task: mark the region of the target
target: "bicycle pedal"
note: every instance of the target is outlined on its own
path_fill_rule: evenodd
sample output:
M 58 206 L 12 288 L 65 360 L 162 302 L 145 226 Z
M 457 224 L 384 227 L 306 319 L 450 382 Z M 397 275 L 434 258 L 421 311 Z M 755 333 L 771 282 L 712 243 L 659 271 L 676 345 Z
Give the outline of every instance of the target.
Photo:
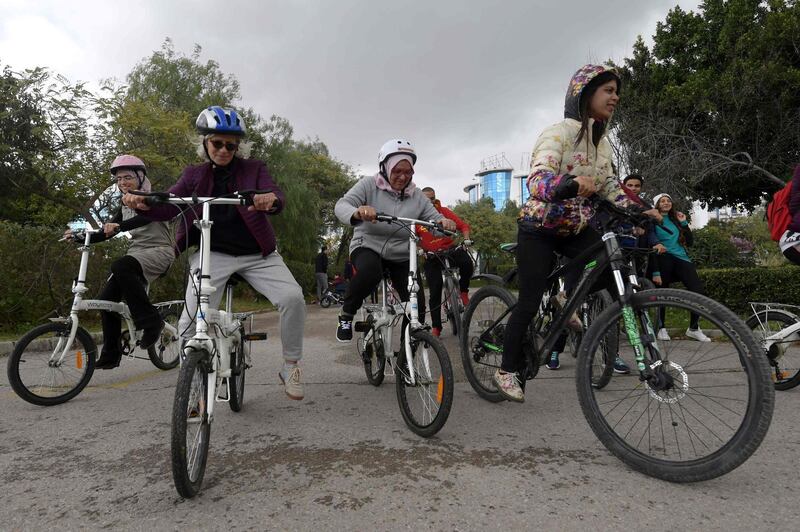
M 359 332 L 367 332 L 370 330 L 370 326 L 368 322 L 364 321 L 358 321 L 353 323 L 353 327 L 354 331 Z
M 242 336 L 242 340 L 247 341 L 260 341 L 267 340 L 268 336 L 266 332 L 261 332 L 259 333 L 249 333 Z

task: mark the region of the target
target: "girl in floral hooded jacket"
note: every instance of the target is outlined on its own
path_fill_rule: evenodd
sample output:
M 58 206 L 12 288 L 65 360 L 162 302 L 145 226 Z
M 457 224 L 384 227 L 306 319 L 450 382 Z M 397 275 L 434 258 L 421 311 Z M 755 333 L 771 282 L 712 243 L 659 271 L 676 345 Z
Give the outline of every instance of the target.
M 613 68 L 600 65 L 586 65 L 577 71 L 570 81 L 566 96 L 564 120 L 544 129 L 533 149 L 530 174 L 526 182 L 531 196 L 521 210 L 518 222 L 517 262 L 519 269 L 519 301 L 509 319 L 505 333 L 502 364 L 492 379 L 499 392 L 508 400 L 523 402 L 524 397 L 516 372 L 520 366 L 522 342 L 525 331 L 536 312 L 546 286 L 546 278 L 552 270 L 555 251 L 567 257 L 573 257 L 599 240 L 600 236 L 588 223 L 595 213 L 587 197 L 596 193 L 622 206 L 627 206 L 635 200 L 624 191 L 614 174 L 611 145 L 605 136 L 607 125 L 619 100 L 620 80 Z M 556 200 L 555 191 L 569 180 L 578 183 L 578 197 Z

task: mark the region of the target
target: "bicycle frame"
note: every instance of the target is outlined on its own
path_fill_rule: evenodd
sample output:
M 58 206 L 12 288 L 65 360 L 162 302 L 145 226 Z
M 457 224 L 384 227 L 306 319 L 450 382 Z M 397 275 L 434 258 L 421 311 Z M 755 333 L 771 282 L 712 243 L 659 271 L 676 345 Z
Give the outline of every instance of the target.
M 84 243 L 78 248 L 81 252 L 81 258 L 78 275 L 72 286 L 74 296 L 69 318 L 56 318 L 52 321 L 70 321 L 70 332 L 68 337 L 59 341 L 50 358 L 51 363 L 58 365 L 62 364 L 67 352 L 67 348 L 74 342 L 79 326 L 79 312 L 95 310 L 118 313 L 125 322 L 130 335 L 128 347 L 130 352 L 141 334 L 137 331 L 128 307 L 125 303 L 106 300 L 84 299 L 83 294 L 89 290 L 86 284 L 86 279 L 88 268 L 89 257 L 91 253 L 91 235 L 101 232 L 96 229 L 84 229 Z M 177 330 L 166 322 L 164 329 L 177 336 Z

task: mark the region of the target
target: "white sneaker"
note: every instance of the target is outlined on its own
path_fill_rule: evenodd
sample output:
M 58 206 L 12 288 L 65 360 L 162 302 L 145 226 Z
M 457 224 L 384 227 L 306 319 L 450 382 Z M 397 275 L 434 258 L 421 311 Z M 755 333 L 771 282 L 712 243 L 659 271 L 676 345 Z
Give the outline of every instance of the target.
M 285 392 L 288 397 L 293 400 L 302 400 L 304 396 L 303 386 L 300 380 L 301 376 L 301 371 L 297 364 L 286 364 L 284 368 L 279 373 L 279 377 L 285 388 Z
M 507 400 L 517 402 L 524 402 L 524 393 L 521 387 L 516 373 L 501 373 L 499 368 L 494 375 L 492 380 L 500 394 Z
M 711 342 L 711 339 L 704 334 L 701 329 L 687 329 L 685 335 L 688 337 L 701 342 Z
M 662 341 L 670 341 L 671 339 L 666 329 L 664 328 L 660 328 L 657 334 L 657 340 Z

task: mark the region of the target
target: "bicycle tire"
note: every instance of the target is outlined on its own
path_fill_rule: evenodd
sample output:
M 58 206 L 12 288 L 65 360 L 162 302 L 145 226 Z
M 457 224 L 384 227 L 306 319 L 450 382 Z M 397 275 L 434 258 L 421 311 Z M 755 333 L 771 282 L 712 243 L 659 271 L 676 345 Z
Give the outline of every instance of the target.
M 448 319 L 450 320 L 452 332 L 454 336 L 458 336 L 461 328 L 461 318 L 462 316 L 460 294 L 458 286 L 453 278 L 449 278 L 445 286 L 449 305 Z
M 93 374 L 97 350 L 96 345 L 91 336 L 84 328 L 78 326 L 75 339 L 67 354 L 67 359 L 59 365 L 53 365 L 49 359 L 64 348 L 62 344 L 70 333 L 71 324 L 54 322 L 38 326 L 26 333 L 17 343 L 7 363 L 7 374 L 10 386 L 19 397 L 30 403 L 40 406 L 51 406 L 64 403 L 78 395 L 88 384 Z M 54 395 L 48 394 L 49 389 Z M 71 365 L 74 360 L 75 368 Z
M 157 368 L 164 370 L 169 370 L 175 368 L 180 362 L 181 346 L 180 330 L 178 332 L 179 312 L 173 309 L 166 312 L 162 315 L 162 319 L 176 329 L 176 334 L 172 335 L 170 330 L 165 327 L 156 343 L 147 349 L 150 360 Z
M 375 327 L 370 327 L 370 340 L 363 340 L 364 344 L 364 349 L 361 355 L 366 376 L 369 383 L 377 388 L 384 382 L 386 359 L 384 344 L 382 338 L 377 338 Z M 363 339 L 369 334 L 365 333 Z
M 478 345 L 477 338 L 485 331 L 487 326 L 496 320 L 505 310 L 516 303 L 516 299 L 510 291 L 503 287 L 495 285 L 489 285 L 481 288 L 473 295 L 464 313 L 462 334 L 460 340 L 462 362 L 468 382 L 476 393 L 482 398 L 491 402 L 500 402 L 506 400 L 496 389 L 492 381 L 492 377 L 496 369 L 500 366 L 502 351 L 494 351 Z M 503 331 L 506 324 L 501 324 L 503 329 L 492 333 L 492 344 L 499 347 L 503 345 Z M 489 298 L 494 298 L 497 302 L 485 305 L 485 312 L 480 305 Z M 481 363 L 486 358 L 488 363 Z
M 324 296 L 323 296 L 319 303 L 321 308 L 329 308 L 331 305 L 331 299 L 326 295 Z
M 797 332 L 780 342 L 776 342 L 767 349 L 764 343 L 764 338 L 767 332 L 774 333 L 798 322 L 800 318 L 790 313 L 780 310 L 763 310 L 754 314 L 747 319 L 746 324 L 754 333 L 768 359 L 771 369 L 770 373 L 776 390 L 784 391 L 800 385 L 800 338 Z M 774 330 L 767 322 L 778 322 L 779 328 Z
M 413 387 L 410 383 L 409 372 L 404 358 L 405 350 L 401 348 L 395 372 L 397 398 L 404 421 L 415 434 L 427 438 L 436 434 L 445 425 L 451 409 L 453 397 L 454 379 L 449 356 L 443 344 L 427 330 L 419 329 L 411 332 L 412 361 L 415 371 L 415 382 Z M 418 397 L 423 404 L 421 408 L 417 408 L 415 402 Z M 438 370 L 432 366 L 438 363 Z
M 185 498 L 193 498 L 200 491 L 205 471 L 210 443 L 210 424 L 207 407 L 208 378 L 215 378 L 209 374 L 207 366 L 209 355 L 204 351 L 198 351 L 187 356 L 181 367 L 175 393 L 172 416 L 171 451 L 173 480 L 178 493 Z M 188 432 L 190 427 L 196 427 L 190 439 Z M 189 438 L 194 444 L 191 448 L 188 444 Z
M 231 374 L 229 381 L 230 394 L 229 405 L 232 411 L 239 412 L 242 410 L 244 400 L 245 384 L 245 379 L 247 366 L 244 349 L 244 340 L 241 340 L 238 345 L 233 350 L 230 356 Z
M 659 387 L 657 383 L 641 382 L 638 375 L 614 378 L 614 386 L 599 391 L 591 383 L 591 357 L 608 329 L 619 328 L 622 311 L 617 302 L 601 314 L 587 332 L 578 357 L 576 384 L 582 411 L 594 433 L 608 450 L 633 469 L 650 476 L 673 482 L 693 482 L 711 479 L 731 471 L 747 460 L 760 445 L 769 427 L 774 407 L 774 390 L 769 377 L 769 366 L 754 336 L 744 322 L 723 305 L 704 296 L 683 290 L 660 289 L 633 294 L 631 302 L 637 321 L 648 328 L 643 339 L 653 342 L 645 347 L 650 367 L 658 371 L 672 387 Z M 724 342 L 693 342 L 677 340 L 659 343 L 652 334 L 655 317 L 648 314 L 661 307 L 670 307 L 699 314 L 700 318 L 718 329 Z M 711 444 L 721 443 L 715 451 L 701 438 L 708 433 Z M 651 431 L 652 422 L 660 423 L 660 440 L 653 446 L 653 438 L 659 439 L 659 426 Z M 703 425 L 702 417 L 712 415 L 711 426 Z M 641 435 L 638 426 L 643 417 L 647 425 Z M 730 407 L 720 405 L 727 398 L 733 403 Z M 718 353 L 731 351 L 729 360 Z
M 601 347 L 604 357 L 592 358 L 595 362 L 593 370 L 593 385 L 600 390 L 610 382 L 614 372 L 614 363 L 619 347 L 619 331 L 609 331 Z M 573 352 L 578 352 L 585 333 L 597 317 L 607 308 L 613 304 L 613 299 L 607 290 L 601 290 L 588 296 L 585 303 L 586 306 L 580 314 L 583 327 L 583 332 L 572 331 Z

